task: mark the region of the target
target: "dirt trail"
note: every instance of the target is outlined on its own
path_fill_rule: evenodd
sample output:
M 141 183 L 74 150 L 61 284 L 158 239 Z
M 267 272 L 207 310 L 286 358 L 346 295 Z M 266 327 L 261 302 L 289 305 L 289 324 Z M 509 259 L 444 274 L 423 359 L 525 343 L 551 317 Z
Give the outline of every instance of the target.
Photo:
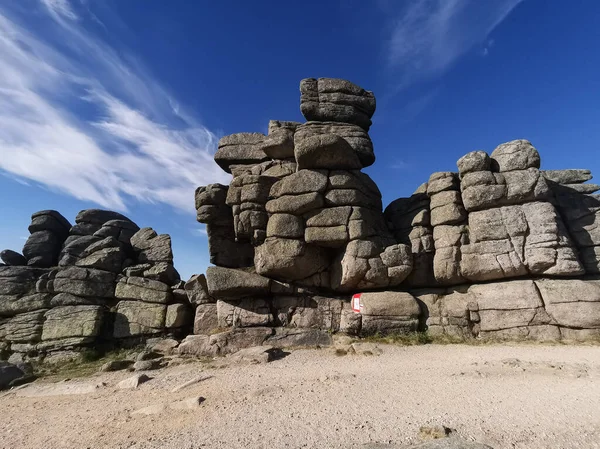
M 411 347 L 381 346 L 384 354 L 336 356 L 331 350 L 297 350 L 282 359 L 263 365 L 231 365 L 221 368 L 210 368 L 198 362 L 147 373 L 154 378 L 135 390 L 118 390 L 115 384 L 133 374 L 125 372 L 98 374 L 86 379 L 58 384 L 54 387 L 38 382 L 0 399 L 0 448 L 139 448 L 364 448 L 366 444 L 408 444 L 420 442 L 418 435 L 420 426 L 441 425 L 454 429 L 460 437 L 488 444 L 496 449 L 600 448 L 600 346 L 499 346 L 427 345 Z M 195 409 L 174 410 L 169 405 L 199 395 L 206 399 Z M 205 380 L 172 393 L 173 388 L 199 375 L 207 376 Z M 151 414 L 133 413 L 144 408 Z

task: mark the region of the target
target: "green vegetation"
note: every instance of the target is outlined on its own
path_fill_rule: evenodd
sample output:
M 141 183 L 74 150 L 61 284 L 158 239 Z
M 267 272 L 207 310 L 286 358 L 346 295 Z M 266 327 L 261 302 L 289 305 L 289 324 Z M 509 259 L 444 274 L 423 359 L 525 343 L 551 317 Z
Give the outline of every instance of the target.
M 600 337 L 591 337 L 587 340 L 582 342 L 569 340 L 551 341 L 553 340 L 542 341 L 527 339 L 512 340 L 510 339 L 485 338 L 466 337 L 447 335 L 431 335 L 426 332 L 403 333 L 385 335 L 377 334 L 360 339 L 360 341 L 387 344 L 393 344 L 403 346 L 408 346 L 432 344 L 438 344 L 442 345 L 449 344 L 463 344 L 476 346 L 483 345 L 503 344 L 520 345 L 600 345 Z
M 134 359 L 135 354 L 144 350 L 143 346 L 133 348 L 123 349 L 115 349 L 105 352 L 91 348 L 83 350 L 78 357 L 61 361 L 57 360 L 44 363 L 34 364 L 34 372 L 37 377 L 53 381 L 58 381 L 69 379 L 87 377 L 97 373 L 104 364 L 111 361 Z M 465 344 L 475 346 L 497 344 L 526 345 L 600 345 L 600 337 L 591 338 L 585 342 L 569 341 L 546 341 L 542 342 L 533 340 L 503 340 L 487 338 L 483 339 L 471 337 L 465 337 L 446 335 L 432 335 L 427 332 L 410 332 L 412 333 L 378 334 L 361 338 L 344 337 L 350 339 L 350 342 L 365 342 L 406 346 L 414 346 L 432 344 L 444 345 L 451 344 Z M 204 364 L 206 368 L 222 368 L 226 366 L 218 363 L 211 357 L 182 357 L 178 363 L 187 363 L 200 362 Z M 335 355 L 342 356 L 348 354 L 345 348 L 335 348 Z M 285 348 L 286 352 L 298 349 L 313 349 L 317 347 L 291 347 Z
M 379 334 L 376 334 L 372 336 L 365 337 L 362 341 L 378 343 L 391 344 L 406 346 L 433 344 L 456 344 L 460 343 L 475 344 L 479 342 L 473 338 L 456 337 L 447 335 L 433 336 L 425 332 L 412 332 L 410 333 L 399 333 L 383 335 Z
M 37 364 L 33 365 L 36 376 L 50 380 L 58 381 L 75 378 L 87 377 L 99 371 L 105 363 L 116 360 L 124 360 L 131 356 L 137 349 L 118 349 L 103 353 L 91 348 L 83 350 L 77 358 L 61 361 Z M 138 353 L 143 349 L 137 348 Z

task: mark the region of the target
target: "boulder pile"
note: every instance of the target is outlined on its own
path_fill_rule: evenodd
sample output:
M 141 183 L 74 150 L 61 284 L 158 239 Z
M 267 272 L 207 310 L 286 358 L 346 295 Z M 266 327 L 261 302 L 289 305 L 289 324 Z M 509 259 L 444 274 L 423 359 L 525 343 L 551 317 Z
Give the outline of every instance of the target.
M 222 138 L 214 161 L 233 177 L 229 186 L 214 184 L 196 189 L 197 220 L 206 224 L 212 267 L 185 285 L 196 310 L 194 333 L 179 347 L 182 352 L 205 354 L 226 353 L 243 346 L 265 343 L 269 345 L 326 344 L 334 331 L 362 335 L 428 330 L 432 333 L 477 337 L 560 339 L 585 339 L 600 334 L 600 199 L 588 170 L 542 171 L 539 152 L 526 139 L 503 143 L 490 153 L 474 151 L 457 160 L 458 172 L 436 172 L 408 198 L 396 199 L 382 211 L 381 195 L 374 181 L 361 170 L 375 162 L 373 145 L 368 133 L 375 110 L 374 94 L 344 80 L 324 78 L 300 81 L 300 110 L 308 122 L 270 121 L 267 133 L 238 133 Z M 357 295 L 356 311 L 351 310 L 351 296 Z
M 396 199 L 383 210 L 381 194 L 375 182 L 361 170 L 376 162 L 369 131 L 376 105 L 373 93 L 341 79 L 319 78 L 300 81 L 300 109 L 307 122 L 269 121 L 267 133 L 238 133 L 221 138 L 214 159 L 232 178 L 230 184 L 201 186 L 194 192 L 198 222 L 206 224 L 212 267 L 183 283 L 174 267 L 170 237 L 138 226 L 120 213 L 93 209 L 80 212 L 73 226 L 55 210 L 34 213 L 22 254 L 7 249 L 0 254 L 6 266 L 0 266 L 0 352 L 16 360 L 46 356 L 91 346 L 138 341 L 162 334 L 185 338 L 176 350 L 181 354 L 222 355 L 253 346 L 281 347 L 331 344 L 334 332 L 360 336 L 425 331 L 431 334 L 466 337 L 550 340 L 585 340 L 600 337 L 600 195 L 589 170 L 541 170 L 541 156 L 528 140 L 516 140 L 499 145 L 489 154 L 479 149 L 459 158 L 456 171 L 436 172 L 409 197 Z
M 151 228 L 140 228 L 128 218 L 118 213 L 104 210 L 91 209 L 82 211 L 77 215 L 74 225 L 56 211 L 42 211 L 33 214 L 29 230 L 31 234 L 24 246 L 22 254 L 9 250 L 1 251 L 0 256 L 4 263 L 0 268 L 0 353 L 14 361 L 59 356 L 64 357 L 86 348 L 136 340 L 163 334 L 186 335 L 191 327 L 193 311 L 189 303 L 178 273 L 174 268 L 170 237 L 166 235 L 159 235 Z

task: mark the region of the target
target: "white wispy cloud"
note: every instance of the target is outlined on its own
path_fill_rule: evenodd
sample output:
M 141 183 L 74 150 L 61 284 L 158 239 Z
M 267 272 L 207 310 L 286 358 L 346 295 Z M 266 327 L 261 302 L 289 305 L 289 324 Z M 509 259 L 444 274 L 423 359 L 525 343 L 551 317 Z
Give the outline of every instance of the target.
M 40 34 L 39 28 L 28 27 L 28 18 L 23 12 L 0 5 L 0 151 L 0 172 L 35 182 L 80 199 L 93 202 L 103 207 L 124 210 L 134 200 L 152 203 L 164 203 L 185 211 L 193 211 L 193 193 L 196 186 L 216 182 L 228 182 L 228 175 L 220 171 L 212 158 L 218 138 L 180 104 L 171 93 L 157 82 L 143 65 L 120 47 L 118 51 L 89 31 L 78 11 L 69 0 L 39 0 L 31 5 L 46 20 L 51 34 Z
M 430 79 L 440 75 L 450 68 L 459 57 L 477 45 L 485 41 L 487 37 L 508 15 L 522 0 L 410 0 L 402 3 L 403 7 L 395 19 L 387 46 L 387 55 L 390 68 L 399 73 L 399 84 L 405 86 L 419 80 Z
M 205 237 L 207 237 L 207 233 L 206 226 L 201 224 L 198 228 L 195 228 L 191 229 L 191 233 L 196 236 Z
M 52 15 L 58 18 L 62 17 L 66 18 L 70 20 L 76 20 L 77 16 L 72 9 L 70 4 L 68 0 L 41 0 L 42 3 Z
M 413 164 L 412 163 L 405 160 L 400 159 L 396 159 L 390 166 L 389 164 L 389 168 L 396 170 L 408 170 L 413 168 Z
M 488 56 L 492 47 L 494 46 L 495 42 L 495 40 L 493 39 L 489 39 L 484 47 L 482 51 L 482 56 Z

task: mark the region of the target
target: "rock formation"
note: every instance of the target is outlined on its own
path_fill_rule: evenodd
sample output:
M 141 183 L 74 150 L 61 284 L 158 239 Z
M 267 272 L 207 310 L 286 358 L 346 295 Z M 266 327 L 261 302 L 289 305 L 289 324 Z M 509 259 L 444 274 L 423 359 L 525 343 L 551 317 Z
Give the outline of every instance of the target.
M 173 265 L 170 237 L 138 226 L 120 213 L 88 209 L 77 216 L 74 227 L 55 210 L 34 213 L 22 254 L 7 249 L 0 254 L 7 266 L 0 267 L 0 349 L 15 360 L 100 344 L 122 342 L 167 334 L 183 337 L 193 330 L 177 348 L 180 354 L 211 355 L 226 354 L 246 347 L 267 344 L 274 347 L 331 344 L 333 333 L 340 332 L 358 336 L 416 331 L 470 338 L 528 338 L 542 340 L 583 340 L 600 336 L 600 197 L 589 170 L 541 170 L 541 156 L 529 141 L 517 140 L 501 144 L 489 154 L 482 150 L 470 152 L 457 161 L 457 171 L 435 173 L 408 198 L 398 198 L 384 209 L 377 184 L 362 169 L 376 162 L 369 131 L 375 109 L 375 95 L 347 81 L 323 78 L 302 80 L 300 108 L 307 122 L 270 121 L 267 133 L 239 133 L 221 138 L 214 161 L 233 178 L 228 186 L 217 184 L 199 187 L 194 194 L 198 221 L 206 224 L 212 267 L 183 283 Z
M 229 186 L 211 185 L 196 190 L 197 220 L 207 226 L 212 267 L 185 285 L 196 300 L 195 336 L 188 337 L 180 349 L 185 352 L 211 354 L 231 351 L 230 346 L 268 343 L 272 345 L 328 343 L 332 331 L 361 335 L 419 330 L 462 336 L 552 339 L 583 339 L 600 334 L 600 261 L 600 197 L 594 194 L 600 187 L 586 182 L 592 178 L 588 170 L 542 171 L 540 155 L 530 142 L 518 139 L 498 146 L 491 154 L 476 150 L 457 160 L 458 171 L 434 173 L 411 197 L 395 200 L 382 212 L 381 195 L 374 181 L 360 169 L 375 163 L 375 154 L 368 132 L 375 109 L 375 95 L 345 80 L 321 78 L 301 81 L 301 111 L 307 123 L 270 121 L 267 134 L 241 133 L 222 138 L 214 160 L 234 177 Z M 353 312 L 350 307 L 351 294 L 360 294 L 360 312 Z
M 80 211 L 73 226 L 57 211 L 43 211 L 33 214 L 29 230 L 31 234 L 24 246 L 22 255 L 7 249 L 0 254 L 5 265 L 0 267 L 0 352 L 15 361 L 65 355 L 85 348 L 130 341 L 163 334 L 185 335 L 191 326 L 192 311 L 178 274 L 174 267 L 170 236 L 158 235 L 150 228 L 141 229 L 126 217 L 115 212 L 93 209 Z

